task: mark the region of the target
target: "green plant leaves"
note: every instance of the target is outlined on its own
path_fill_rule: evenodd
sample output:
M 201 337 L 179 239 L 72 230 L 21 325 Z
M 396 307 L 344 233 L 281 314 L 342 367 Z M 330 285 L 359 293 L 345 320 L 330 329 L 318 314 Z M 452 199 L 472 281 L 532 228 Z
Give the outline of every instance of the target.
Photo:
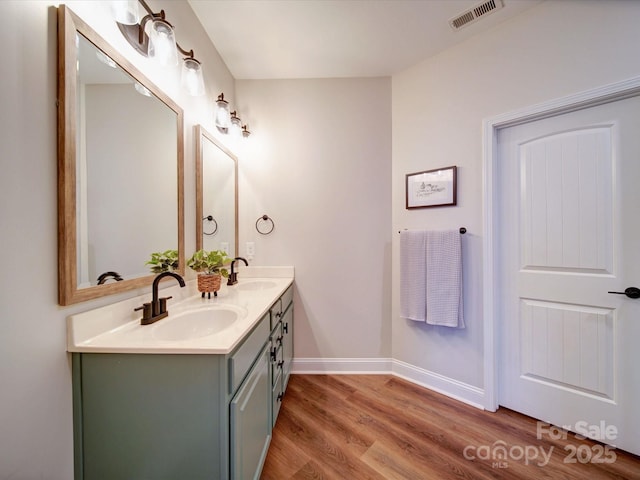
M 231 259 L 227 257 L 226 252 L 219 250 L 207 251 L 202 249 L 195 252 L 187 262 L 187 265 L 195 271 L 198 272 L 210 274 L 220 274 L 224 277 L 227 278 L 229 274 L 228 270 L 222 267 L 231 261 Z
M 153 252 L 151 255 L 151 259 L 144 264 L 149 265 L 152 273 L 161 273 L 167 271 L 173 271 L 177 270 L 179 266 L 178 255 L 178 251 L 170 249 L 163 252 Z

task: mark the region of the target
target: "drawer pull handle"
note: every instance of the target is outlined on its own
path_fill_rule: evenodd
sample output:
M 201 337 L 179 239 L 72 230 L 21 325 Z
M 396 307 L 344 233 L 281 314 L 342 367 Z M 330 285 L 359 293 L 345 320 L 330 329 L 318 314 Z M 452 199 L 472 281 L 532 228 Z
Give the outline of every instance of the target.
M 288 331 L 288 322 L 283 325 L 283 330 L 285 334 L 286 334 L 290 333 Z
M 277 366 L 279 367 L 277 368 L 282 368 L 284 364 L 284 361 L 279 361 L 281 362 L 278 362 Z
M 281 402 L 284 394 L 282 393 L 284 392 L 280 392 L 277 397 L 277 400 Z

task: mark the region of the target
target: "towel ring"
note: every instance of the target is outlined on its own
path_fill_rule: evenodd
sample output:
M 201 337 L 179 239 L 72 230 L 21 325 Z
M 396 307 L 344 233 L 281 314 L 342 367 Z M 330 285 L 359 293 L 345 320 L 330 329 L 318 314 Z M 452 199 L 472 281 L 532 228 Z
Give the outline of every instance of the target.
M 267 235 L 271 233 L 274 229 L 275 228 L 275 224 L 273 220 L 267 215 L 265 214 L 257 219 L 256 224 L 256 229 L 259 233 L 263 235 Z M 270 228 L 263 228 L 261 231 L 260 224 L 259 226 L 261 220 L 265 222 L 270 222 L 271 224 Z
M 213 235 L 217 232 L 218 228 L 218 225 L 216 221 L 212 215 L 208 215 L 208 216 L 202 218 L 203 222 L 206 221 L 213 222 L 214 226 L 213 231 L 208 232 L 203 230 L 203 234 L 206 235 Z

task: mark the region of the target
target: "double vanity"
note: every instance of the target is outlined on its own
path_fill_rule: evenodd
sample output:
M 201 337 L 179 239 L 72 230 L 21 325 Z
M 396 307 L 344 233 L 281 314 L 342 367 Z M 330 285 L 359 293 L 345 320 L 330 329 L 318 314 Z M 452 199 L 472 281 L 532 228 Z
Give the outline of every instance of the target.
M 167 281 L 163 293 L 173 297 L 168 303 L 169 316 L 151 325 L 140 325 L 140 313 L 133 309 L 149 299 L 151 293 L 84 313 L 70 316 L 68 320 L 68 351 L 72 352 L 73 374 L 75 466 L 76 479 L 246 479 L 259 478 L 291 370 L 293 351 L 293 267 L 250 267 L 242 269 L 237 285 L 223 287 L 216 298 L 203 299 L 191 281 L 184 289 Z
M 151 252 L 175 251 L 180 275 L 186 267 L 184 196 L 185 141 L 194 139 L 196 158 L 185 159 L 196 164 L 196 250 L 224 250 L 231 259 L 238 255 L 238 158 L 202 125 L 193 125 L 192 133 L 185 129 L 184 110 L 70 8 L 62 4 L 58 9 L 58 222 L 59 305 L 65 306 L 135 290 L 139 296 L 68 318 L 67 350 L 72 353 L 75 480 L 250 479 L 259 477 L 291 369 L 293 350 L 293 267 L 242 267 L 237 285 L 223 286 L 214 299 L 203 299 L 192 280 L 183 289 L 172 280 L 161 279 L 162 299 L 149 303 L 160 279 L 148 273 Z M 112 31 L 123 30 L 113 22 Z

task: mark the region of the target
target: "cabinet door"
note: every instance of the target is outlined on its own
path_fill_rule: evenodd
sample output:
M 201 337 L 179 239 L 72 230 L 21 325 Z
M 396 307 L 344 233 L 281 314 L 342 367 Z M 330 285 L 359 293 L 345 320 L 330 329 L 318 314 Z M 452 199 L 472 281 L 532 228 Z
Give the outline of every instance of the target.
M 269 354 L 270 354 L 269 343 L 267 343 L 262 351 L 244 382 L 230 404 L 231 478 L 235 480 L 246 480 L 259 478 L 271 438 L 271 390 Z
M 195 480 L 227 478 L 227 417 L 224 409 L 228 408 L 220 392 L 224 381 L 222 361 L 217 355 L 164 355 L 97 353 L 74 354 L 74 379 L 77 396 L 74 403 L 75 427 L 77 431 L 75 450 L 77 457 L 75 478 L 87 480 L 174 480 L 178 478 Z

